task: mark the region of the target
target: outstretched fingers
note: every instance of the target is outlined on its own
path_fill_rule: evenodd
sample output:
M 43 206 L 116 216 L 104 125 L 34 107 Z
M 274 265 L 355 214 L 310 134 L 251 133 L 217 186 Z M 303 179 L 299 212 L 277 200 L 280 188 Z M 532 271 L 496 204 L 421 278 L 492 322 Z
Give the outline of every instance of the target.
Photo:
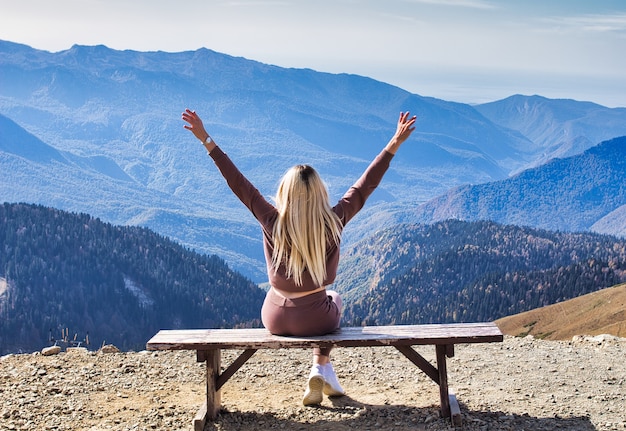
M 408 111 L 406 112 L 401 112 L 400 114 L 400 118 L 398 122 L 401 124 L 408 124 L 409 126 L 414 124 L 416 120 L 417 117 L 414 115 L 413 117 L 409 118 L 410 112 Z
M 401 112 L 398 122 L 396 135 L 403 141 L 407 139 L 410 134 L 416 129 L 414 125 L 416 121 L 417 117 L 415 116 L 410 117 L 410 112 L 408 111 L 406 112 Z
M 187 129 L 192 130 L 197 127 L 201 124 L 201 121 L 199 117 L 196 112 L 189 109 L 186 109 L 182 114 L 182 119 L 189 124 L 183 126 Z

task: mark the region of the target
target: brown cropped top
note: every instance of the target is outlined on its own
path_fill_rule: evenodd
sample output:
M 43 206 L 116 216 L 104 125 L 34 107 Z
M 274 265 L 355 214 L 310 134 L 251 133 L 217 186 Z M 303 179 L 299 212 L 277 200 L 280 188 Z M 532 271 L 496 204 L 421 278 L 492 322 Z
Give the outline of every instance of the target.
M 296 285 L 293 279 L 286 277 L 286 270 L 282 264 L 276 271 L 272 264 L 273 244 L 272 237 L 273 227 L 278 215 L 278 211 L 272 204 L 268 202 L 249 180 L 242 174 L 230 159 L 218 146 L 209 153 L 233 192 L 252 213 L 261 225 L 263 233 L 263 246 L 269 280 L 270 284 L 277 289 L 289 292 L 305 292 L 312 291 L 320 287 L 313 282 L 307 271 L 302 277 L 302 285 Z M 388 168 L 393 155 L 384 149 L 371 163 L 362 175 L 332 209 L 341 221 L 343 227 L 353 218 L 364 205 L 366 200 L 377 187 Z M 338 245 L 333 245 L 327 249 L 325 286 L 334 282 L 339 261 L 340 250 Z

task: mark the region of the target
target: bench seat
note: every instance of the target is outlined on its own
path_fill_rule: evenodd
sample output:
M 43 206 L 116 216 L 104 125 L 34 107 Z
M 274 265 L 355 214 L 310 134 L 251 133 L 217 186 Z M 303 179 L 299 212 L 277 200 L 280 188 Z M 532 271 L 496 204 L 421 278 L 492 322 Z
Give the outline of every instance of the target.
M 445 417 L 450 417 L 454 424 L 460 424 L 460 412 L 456 398 L 449 393 L 447 377 L 446 358 L 454 356 L 454 344 L 503 342 L 503 335 L 494 323 L 459 323 L 455 324 L 440 324 L 346 327 L 327 335 L 311 337 L 273 336 L 265 328 L 242 329 L 203 329 L 181 330 L 160 330 L 147 344 L 147 350 L 196 350 L 198 362 L 206 362 L 207 374 L 206 384 L 207 390 L 207 402 L 193 421 L 196 430 L 202 430 L 206 419 L 214 419 L 219 412 L 221 401 L 220 389 L 233 374 L 259 349 L 275 349 L 332 347 L 393 346 L 429 376 L 440 387 L 441 414 Z M 411 347 L 418 345 L 435 345 L 437 366 L 432 365 Z M 221 352 L 225 349 L 244 350 L 227 368 L 221 372 Z

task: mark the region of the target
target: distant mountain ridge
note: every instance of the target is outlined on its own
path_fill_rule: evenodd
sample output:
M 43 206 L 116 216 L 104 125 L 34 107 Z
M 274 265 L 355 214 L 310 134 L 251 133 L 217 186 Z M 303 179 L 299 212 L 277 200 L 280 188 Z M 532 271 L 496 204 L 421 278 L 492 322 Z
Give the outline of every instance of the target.
M 604 142 L 577 155 L 562 159 L 554 159 L 544 165 L 530 169 L 505 180 L 477 185 L 466 185 L 452 190 L 412 210 L 404 216 L 408 220 L 416 220 L 423 223 L 430 223 L 451 218 L 468 221 L 481 220 L 492 220 L 500 223 L 533 226 L 551 230 L 580 231 L 592 230 L 626 236 L 626 220 L 617 214 L 623 214 L 626 199 L 626 136 Z
M 542 148 L 542 155 L 535 160 L 536 165 L 542 164 L 554 158 L 563 158 L 575 155 L 603 141 L 626 135 L 624 128 L 624 116 L 626 112 L 626 107 L 613 109 L 589 102 L 581 102 L 570 100 L 552 100 L 539 96 L 527 96 L 515 95 L 502 100 L 474 106 L 476 110 L 495 123 L 518 132 Z
M 366 206 L 346 230 L 345 245 L 397 222 L 395 213 L 409 214 L 414 207 L 463 184 L 479 184 L 507 178 L 510 174 L 541 163 L 548 154 L 558 154 L 576 142 L 581 151 L 599 142 L 600 132 L 626 136 L 626 112 L 573 101 L 544 101 L 555 115 L 541 124 L 542 115 L 526 117 L 533 127 L 515 123 L 515 106 L 532 100 L 521 96 L 506 101 L 507 110 L 498 105 L 471 106 L 412 94 L 397 87 L 355 75 L 322 73 L 306 69 L 286 69 L 203 49 L 182 53 L 118 51 L 102 46 L 74 46 L 64 51 L 52 53 L 0 40 L 0 113 L 3 128 L 12 132 L 0 134 L 0 169 L 13 174 L 0 181 L 0 201 L 30 202 L 70 211 L 88 213 L 114 224 L 146 226 L 200 252 L 220 255 L 232 266 L 258 282 L 266 279 L 258 225 L 229 191 L 198 143 L 181 127 L 180 112 L 187 106 L 199 111 L 213 136 L 264 194 L 271 195 L 282 172 L 295 163 L 313 163 L 327 181 L 332 199 L 338 199 L 392 135 L 399 110 L 409 110 L 419 116 L 416 132 L 397 155 L 389 172 Z M 557 134 L 575 116 L 559 115 L 562 106 L 569 111 L 595 112 L 576 124 L 567 142 L 551 142 L 549 133 L 530 137 L 521 132 L 543 127 Z M 41 159 L 44 153 L 59 160 Z

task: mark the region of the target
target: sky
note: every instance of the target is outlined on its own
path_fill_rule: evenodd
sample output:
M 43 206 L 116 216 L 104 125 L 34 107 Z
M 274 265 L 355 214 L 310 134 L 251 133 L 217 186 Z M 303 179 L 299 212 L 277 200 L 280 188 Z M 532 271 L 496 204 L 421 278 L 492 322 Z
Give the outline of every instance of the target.
M 73 45 L 101 45 L 120 50 L 180 52 L 206 48 L 222 53 L 284 67 L 307 68 L 323 72 L 357 74 L 395 85 L 416 94 L 464 103 L 484 103 L 519 94 L 590 101 L 610 107 L 626 107 L 626 0 L 264 0 L 0 0 L 0 39 L 54 52 L 66 50 Z

